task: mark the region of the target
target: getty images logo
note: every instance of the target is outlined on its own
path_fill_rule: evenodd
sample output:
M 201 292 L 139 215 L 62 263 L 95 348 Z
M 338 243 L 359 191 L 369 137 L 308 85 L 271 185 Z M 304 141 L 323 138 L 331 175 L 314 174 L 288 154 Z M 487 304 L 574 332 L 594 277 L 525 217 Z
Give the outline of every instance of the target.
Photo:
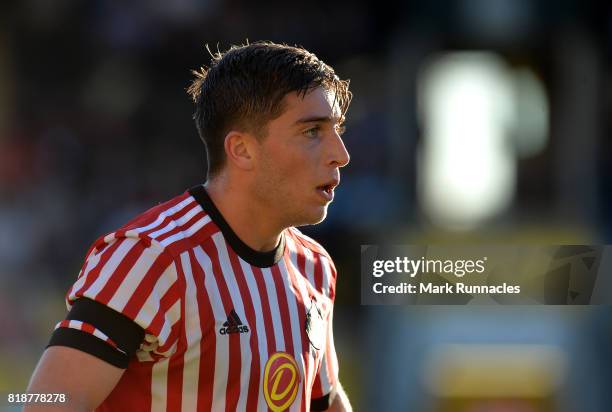
M 227 321 L 224 323 L 222 328 L 220 328 L 219 333 L 223 335 L 235 333 L 246 333 L 250 331 L 247 325 L 244 325 L 237 314 L 233 308 L 227 316 Z

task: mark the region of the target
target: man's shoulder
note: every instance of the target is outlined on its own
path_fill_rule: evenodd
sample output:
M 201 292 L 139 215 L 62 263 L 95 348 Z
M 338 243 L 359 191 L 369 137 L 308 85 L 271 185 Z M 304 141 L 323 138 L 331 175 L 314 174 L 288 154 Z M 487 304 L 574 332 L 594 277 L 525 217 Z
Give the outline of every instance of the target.
M 318 242 L 305 234 L 295 227 L 292 227 L 288 229 L 292 237 L 295 241 L 300 243 L 302 247 L 308 249 L 312 252 L 325 257 L 332 263 L 332 258 L 325 248 Z
M 130 238 L 143 242 L 148 246 L 152 246 L 161 251 L 168 252 L 175 255 L 192 247 L 214 233 L 211 223 L 211 219 L 195 199 L 187 191 L 177 196 L 157 205 L 138 215 L 118 229 L 98 239 L 94 247 L 107 245 L 117 239 Z
M 120 228 L 119 231 L 124 230 L 135 230 L 141 233 L 154 233 L 149 230 L 156 228 L 165 221 L 175 221 L 193 206 L 196 204 L 195 200 L 187 191 L 168 200 L 161 202 L 142 213 L 136 216 Z
M 299 229 L 293 227 L 288 229 L 293 242 L 301 244 L 297 249 L 299 254 L 300 247 L 312 253 L 306 253 L 305 259 L 311 260 L 317 269 L 312 274 L 312 265 L 310 274 L 303 272 L 304 276 L 308 277 L 314 287 L 321 293 L 328 297 L 333 301 L 335 297 L 335 289 L 337 274 L 337 269 L 330 255 L 322 245 L 310 237 L 302 233 Z M 292 248 L 295 246 L 289 246 Z

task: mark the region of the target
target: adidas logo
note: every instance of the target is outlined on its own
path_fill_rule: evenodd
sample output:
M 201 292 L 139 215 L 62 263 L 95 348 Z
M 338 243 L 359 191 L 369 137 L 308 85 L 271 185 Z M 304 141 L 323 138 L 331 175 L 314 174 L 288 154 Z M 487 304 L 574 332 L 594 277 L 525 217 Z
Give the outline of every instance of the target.
M 223 335 L 234 333 L 246 333 L 250 331 L 247 325 L 244 325 L 237 314 L 233 308 L 229 314 L 228 314 L 226 323 L 225 321 L 222 328 L 219 331 L 220 334 Z

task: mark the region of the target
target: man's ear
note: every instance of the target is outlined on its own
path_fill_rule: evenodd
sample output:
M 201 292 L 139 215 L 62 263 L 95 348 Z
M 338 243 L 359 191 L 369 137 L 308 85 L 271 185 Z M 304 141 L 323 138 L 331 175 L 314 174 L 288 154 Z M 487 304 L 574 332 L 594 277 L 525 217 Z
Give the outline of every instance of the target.
M 248 133 L 232 130 L 225 136 L 224 147 L 228 162 L 243 170 L 252 170 L 254 159 L 254 149 L 255 137 Z

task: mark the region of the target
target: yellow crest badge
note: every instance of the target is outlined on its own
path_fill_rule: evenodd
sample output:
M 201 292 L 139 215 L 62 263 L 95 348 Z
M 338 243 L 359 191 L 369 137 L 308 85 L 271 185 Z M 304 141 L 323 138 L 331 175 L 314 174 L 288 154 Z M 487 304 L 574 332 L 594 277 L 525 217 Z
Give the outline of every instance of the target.
M 301 378 L 300 377 L 298 365 L 293 357 L 289 354 L 285 352 L 276 352 L 270 357 L 266 363 L 264 372 L 263 389 L 266 402 L 269 408 L 274 412 L 280 412 L 289 408 L 296 398 Z

